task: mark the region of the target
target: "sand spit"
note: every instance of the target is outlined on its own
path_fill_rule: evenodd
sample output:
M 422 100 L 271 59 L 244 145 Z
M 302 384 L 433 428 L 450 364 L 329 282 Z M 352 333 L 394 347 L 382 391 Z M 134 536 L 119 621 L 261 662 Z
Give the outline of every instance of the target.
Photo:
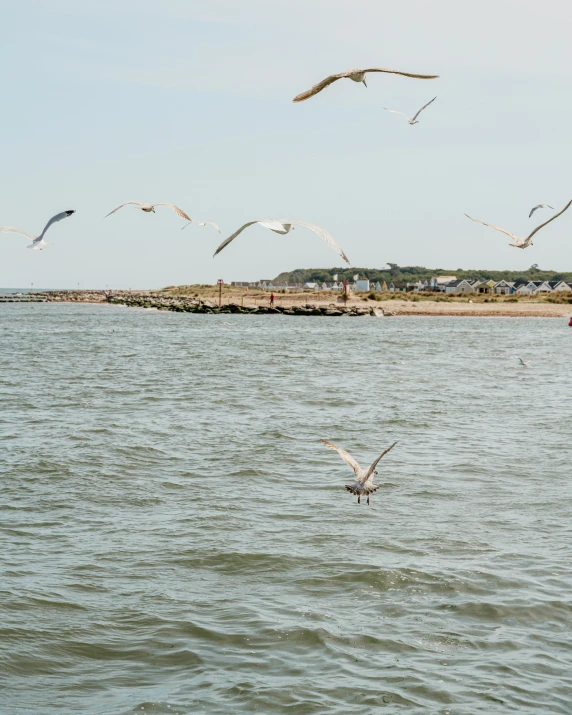
M 72 290 L 68 291 L 49 291 L 33 294 L 36 299 L 48 302 L 74 302 L 107 303 L 143 308 L 195 313 L 210 313 L 279 314 L 288 315 L 389 317 L 393 316 L 532 317 L 569 317 L 572 313 L 572 306 L 568 304 L 555 304 L 542 301 L 494 302 L 481 302 L 469 303 L 466 299 L 457 301 L 405 300 L 398 299 L 369 301 L 353 295 L 345 304 L 341 301 L 333 302 L 332 297 L 315 294 L 297 295 L 293 296 L 278 294 L 274 306 L 270 307 L 268 295 L 247 297 L 223 294 L 221 308 L 216 300 L 203 298 L 199 295 L 174 295 L 164 291 L 114 291 L 108 295 L 102 290 Z

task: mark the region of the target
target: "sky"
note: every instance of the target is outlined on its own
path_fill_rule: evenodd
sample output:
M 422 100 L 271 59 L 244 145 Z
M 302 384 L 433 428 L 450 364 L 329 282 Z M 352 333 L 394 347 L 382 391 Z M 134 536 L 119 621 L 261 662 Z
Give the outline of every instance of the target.
M 381 0 L 136 0 L 24 0 L 4 6 L 0 61 L 3 68 L 0 225 L 15 226 L 36 236 L 54 213 L 73 208 L 76 214 L 50 228 L 46 251 L 26 251 L 27 240 L 15 234 L 0 234 L 0 287 L 160 288 L 167 285 L 265 279 L 296 268 L 342 266 L 342 260 L 313 234 L 300 228 L 284 237 L 254 225 L 213 259 L 218 243 L 248 220 L 285 217 L 320 224 L 332 234 L 356 267 L 380 268 L 388 262 L 451 269 L 525 269 L 536 263 L 543 269 L 572 270 L 572 210 L 538 233 L 532 248 L 512 249 L 504 235 L 466 219 L 464 212 L 524 236 L 550 215 L 547 209 L 527 218 L 531 206 L 544 202 L 561 209 L 572 197 L 570 119 L 572 112 L 572 4 L 559 1 L 491 0 L 469 3 L 447 0 L 388 2 Z M 369 65 L 440 75 L 438 80 L 422 81 L 383 74 L 369 75 L 367 87 L 342 79 L 305 103 L 293 104 L 292 98 L 329 74 Z M 128 206 L 103 221 L 109 211 L 127 200 L 175 202 L 194 219 L 217 221 L 223 234 L 194 224 L 182 231 L 183 220 L 165 207 L 150 215 Z M 437 98 L 414 127 L 384 106 L 411 114 L 437 94 Z

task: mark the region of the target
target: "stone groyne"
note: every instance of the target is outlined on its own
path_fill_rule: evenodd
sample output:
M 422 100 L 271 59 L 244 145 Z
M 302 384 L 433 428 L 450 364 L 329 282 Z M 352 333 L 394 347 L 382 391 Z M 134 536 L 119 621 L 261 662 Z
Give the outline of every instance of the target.
M 341 316 L 364 316 L 381 317 L 392 314 L 378 307 L 355 306 L 331 303 L 327 305 L 306 304 L 288 307 L 264 305 L 254 306 L 243 306 L 232 302 L 220 305 L 208 300 L 187 296 L 168 296 L 151 292 L 115 291 L 107 295 L 101 291 L 78 291 L 49 291 L 34 294 L 37 298 L 49 302 L 77 302 L 108 303 L 133 307 L 181 312 L 208 314 L 276 314 L 301 316 L 305 315 L 334 317 Z

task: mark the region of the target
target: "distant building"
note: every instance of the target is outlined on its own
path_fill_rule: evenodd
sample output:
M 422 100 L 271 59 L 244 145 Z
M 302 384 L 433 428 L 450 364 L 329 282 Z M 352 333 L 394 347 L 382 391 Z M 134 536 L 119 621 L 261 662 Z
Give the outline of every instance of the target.
M 318 290 L 319 288 L 319 284 L 315 282 L 305 282 L 303 286 L 304 289 L 314 290 Z
M 444 291 L 445 287 L 447 284 L 457 280 L 455 276 L 435 276 L 430 279 L 428 287 L 429 290 L 439 290 Z
M 461 280 L 457 280 L 451 281 L 445 285 L 445 293 L 474 293 L 473 283 L 466 279 Z
M 494 292 L 497 294 L 510 294 L 514 293 L 514 283 L 509 282 L 502 280 L 494 285 Z
M 360 291 L 366 291 L 370 290 L 370 283 L 368 279 L 358 279 L 355 284 L 355 290 Z

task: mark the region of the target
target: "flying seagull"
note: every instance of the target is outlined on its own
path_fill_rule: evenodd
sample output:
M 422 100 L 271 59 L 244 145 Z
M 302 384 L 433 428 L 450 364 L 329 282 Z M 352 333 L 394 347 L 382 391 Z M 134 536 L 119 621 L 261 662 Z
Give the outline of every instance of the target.
M 334 444 L 322 439 L 321 441 L 328 447 L 338 452 L 341 457 L 353 470 L 358 480 L 354 483 L 345 485 L 346 490 L 358 496 L 358 504 L 362 495 L 366 495 L 368 506 L 370 502 L 369 495 L 377 490 L 379 486 L 373 484 L 373 479 L 377 474 L 376 467 L 381 458 L 395 446 L 398 442 L 395 442 L 378 456 L 367 470 L 364 470 L 353 458 L 349 453 Z
M 435 79 L 440 76 L 434 75 L 415 74 L 384 68 L 370 68 L 366 69 L 352 69 L 336 74 L 329 76 L 308 90 L 296 96 L 292 102 L 299 102 L 304 101 L 315 95 L 334 82 L 342 78 L 348 78 L 356 82 L 362 83 L 367 87 L 365 76 L 367 72 L 378 72 L 395 74 L 411 78 L 426 79 Z
M 209 221 L 201 221 L 191 220 L 180 229 L 182 230 L 192 223 L 198 223 L 198 225 L 202 226 L 209 225 L 213 226 L 220 234 L 221 232 L 219 227 L 215 222 Z
M 519 359 L 519 364 L 526 367 L 529 365 L 529 361 L 524 361 L 521 357 L 517 357 L 518 361 Z
M 43 240 L 46 232 L 52 224 L 70 216 L 76 211 L 72 210 L 68 210 L 57 214 L 50 219 L 39 236 L 35 237 L 28 234 L 16 228 L 4 226 L 0 226 L 0 232 L 12 232 L 20 234 L 31 240 L 32 242 L 27 248 L 38 250 L 42 250 L 49 244 Z
M 549 208 L 553 210 L 555 208 L 547 204 L 540 204 L 532 208 L 529 214 L 529 218 L 532 217 L 533 213 L 537 210 L 541 208 Z
M 275 232 L 281 234 L 286 234 L 296 226 L 304 227 L 312 231 L 323 240 L 331 247 L 349 264 L 349 260 L 341 248 L 327 231 L 321 227 L 311 223 L 300 221 L 295 221 L 288 219 L 282 219 L 278 220 L 270 219 L 262 219 L 248 222 L 242 226 L 234 233 L 221 243 L 215 252 L 214 257 L 221 251 L 245 229 L 254 224 L 258 224 Z
M 151 212 L 155 213 L 155 206 L 167 206 L 171 208 L 181 217 L 187 220 L 187 221 L 191 221 L 190 217 L 176 205 L 168 203 L 156 203 L 152 204 L 148 203 L 144 203 L 136 201 L 128 201 L 121 205 L 116 208 L 106 215 L 104 218 L 114 213 L 123 207 L 123 206 L 132 204 L 135 205 L 143 211 L 148 213 Z
M 417 119 L 421 112 L 433 102 L 438 97 L 435 97 L 422 107 L 418 111 L 411 119 L 401 112 L 384 107 L 385 110 L 394 113 L 398 114 L 406 118 L 409 124 L 412 125 L 419 123 Z
M 473 221 L 478 222 L 486 226 L 490 227 L 507 235 L 512 238 L 514 242 L 508 244 L 511 246 L 523 249 L 533 244 L 531 239 L 538 231 L 549 223 L 554 220 L 568 209 L 572 203 L 572 199 L 563 209 L 548 220 L 535 228 L 527 237 L 519 237 L 503 229 L 485 222 L 478 219 L 474 219 L 467 214 L 464 214 Z

